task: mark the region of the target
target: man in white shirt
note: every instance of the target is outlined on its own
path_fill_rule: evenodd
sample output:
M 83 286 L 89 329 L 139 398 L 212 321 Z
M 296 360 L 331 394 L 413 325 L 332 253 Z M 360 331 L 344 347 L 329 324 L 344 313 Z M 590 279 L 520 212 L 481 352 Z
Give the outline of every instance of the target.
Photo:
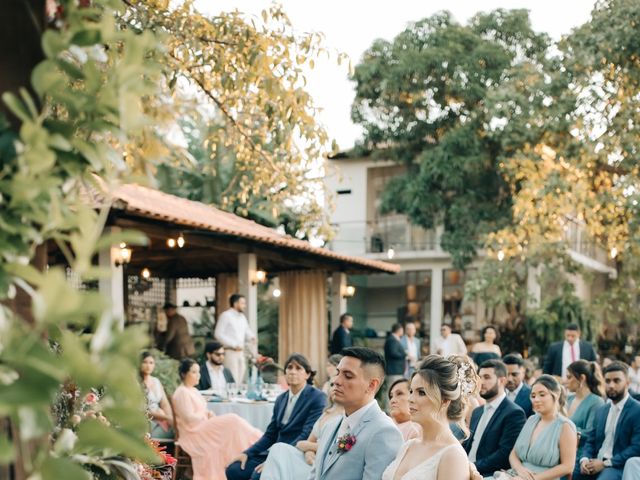
M 221 393 L 225 391 L 228 383 L 235 383 L 235 380 L 230 370 L 224 367 L 225 350 L 221 343 L 213 341 L 206 344 L 204 350 L 206 361 L 202 363 L 200 367 L 201 375 L 200 381 L 197 388 L 200 390 L 207 390 L 211 389 Z
M 598 479 L 603 480 L 617 480 L 621 479 L 627 463 L 630 459 L 640 456 L 640 403 L 629 396 L 628 387 L 629 383 L 628 372 L 628 366 L 622 362 L 615 361 L 603 369 L 608 403 L 597 409 L 595 413 L 594 428 L 589 434 L 583 450 L 583 455 L 573 475 L 574 480 Z M 625 472 L 628 476 L 633 472 Z
M 249 350 L 253 356 L 256 354 L 256 337 L 255 333 L 251 331 L 248 321 L 244 314 L 246 307 L 246 299 L 243 295 L 237 294 L 232 294 L 229 301 L 231 307 L 220 315 L 217 322 L 214 333 L 214 337 L 224 346 L 225 350 L 224 366 L 230 370 L 235 380 L 240 383 L 244 382 L 247 367 L 246 363 L 245 348 Z
M 414 322 L 408 322 L 405 326 L 405 335 L 401 338 L 401 342 L 407 354 L 407 378 L 410 378 L 413 373 L 416 369 L 418 361 L 421 357 L 421 349 L 420 340 L 415 336 L 416 332 L 416 327 Z
M 447 324 L 443 324 L 441 327 L 441 338 L 437 344 L 436 353 L 446 358 L 448 355 L 467 355 L 467 348 L 461 336 L 452 332 L 451 326 Z
M 552 375 L 566 379 L 566 375 L 567 367 L 576 360 L 583 359 L 589 361 L 596 361 L 596 356 L 595 351 L 591 343 L 580 339 L 581 333 L 579 326 L 576 324 L 570 324 L 565 328 L 564 337 L 564 341 L 555 342 L 550 345 L 546 354 L 543 366 L 543 373 Z

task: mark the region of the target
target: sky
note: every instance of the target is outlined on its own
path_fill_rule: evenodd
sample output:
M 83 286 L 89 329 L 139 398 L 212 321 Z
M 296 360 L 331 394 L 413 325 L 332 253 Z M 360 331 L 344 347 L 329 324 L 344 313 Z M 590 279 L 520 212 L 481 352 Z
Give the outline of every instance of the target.
M 595 0 L 572 0 L 568 1 L 550 0 L 525 1 L 521 0 L 353 0 L 281 0 L 281 4 L 296 30 L 302 32 L 315 31 L 325 34 L 325 47 L 348 54 L 353 64 L 357 64 L 365 50 L 378 38 L 391 40 L 406 27 L 407 23 L 422 19 L 442 10 L 449 10 L 459 22 L 464 23 L 478 11 L 489 11 L 499 8 L 525 8 L 529 10 L 533 28 L 538 31 L 544 31 L 556 40 L 588 20 Z M 361 136 L 361 129 L 350 121 L 350 110 L 354 95 L 354 85 L 348 78 L 348 69 L 344 64 L 338 67 L 335 58 L 331 60 L 317 59 L 314 69 L 307 72 L 307 89 L 321 109 L 319 120 L 326 128 L 331 138 L 336 140 L 341 150 L 349 150 Z M 211 14 L 236 9 L 259 17 L 261 11 L 272 3 L 266 0 L 196 0 L 196 7 L 204 13 Z

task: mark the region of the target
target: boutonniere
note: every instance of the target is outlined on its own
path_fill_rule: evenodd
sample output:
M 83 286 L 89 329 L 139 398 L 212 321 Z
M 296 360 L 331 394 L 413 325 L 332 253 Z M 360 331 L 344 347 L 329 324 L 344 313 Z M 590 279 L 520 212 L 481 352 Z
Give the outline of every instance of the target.
M 354 435 L 346 434 L 338 438 L 337 443 L 337 449 L 338 453 L 342 453 L 350 451 L 356 442 L 356 438 Z

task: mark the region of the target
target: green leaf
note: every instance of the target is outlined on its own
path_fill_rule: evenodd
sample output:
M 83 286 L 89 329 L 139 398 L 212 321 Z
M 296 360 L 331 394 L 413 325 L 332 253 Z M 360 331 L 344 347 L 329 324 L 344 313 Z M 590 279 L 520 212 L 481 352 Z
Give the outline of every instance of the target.
M 67 48 L 68 44 L 63 37 L 61 32 L 53 29 L 47 29 L 42 37 L 42 42 L 43 50 L 46 56 L 51 59 L 57 57 L 59 53 Z
M 84 47 L 102 43 L 101 37 L 102 38 L 100 30 L 96 29 L 86 29 L 78 32 L 73 36 L 70 43 L 73 44 Z
M 80 466 L 69 459 L 65 458 L 61 458 L 47 457 L 42 463 L 39 470 L 42 480 L 59 480 L 63 479 L 68 480 L 91 480 L 92 476 Z
M 13 94 L 9 92 L 2 93 L 2 99 L 9 109 L 13 114 L 24 122 L 27 122 L 32 120 L 27 109 L 25 107 L 23 103 Z
M 129 457 L 151 462 L 158 460 L 154 451 L 146 444 L 142 438 L 132 437 L 123 432 L 111 427 L 109 427 L 97 420 L 90 419 L 81 422 L 77 430 L 78 440 L 76 446 L 76 451 L 81 452 L 86 449 L 104 449 L 112 455 L 124 454 Z
M 35 90 L 41 98 L 48 94 L 60 89 L 64 89 L 67 83 L 67 80 L 57 67 L 55 62 L 51 60 L 45 60 L 37 65 L 34 69 L 31 76 L 31 82 Z

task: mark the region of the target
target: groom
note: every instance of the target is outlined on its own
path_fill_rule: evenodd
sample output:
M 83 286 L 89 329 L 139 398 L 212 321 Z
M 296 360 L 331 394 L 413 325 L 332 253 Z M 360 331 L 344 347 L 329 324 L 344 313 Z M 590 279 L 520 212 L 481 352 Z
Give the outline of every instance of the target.
M 352 347 L 341 350 L 342 358 L 337 368 L 337 374 L 333 380 L 334 402 L 344 407 L 345 415 L 329 422 L 321 429 L 318 444 L 317 456 L 308 480 L 326 480 L 330 479 L 351 480 L 379 480 L 387 466 L 394 460 L 399 449 L 403 442 L 402 436 L 391 420 L 379 407 L 374 396 L 384 381 L 385 363 L 383 357 L 372 349 L 361 347 Z

